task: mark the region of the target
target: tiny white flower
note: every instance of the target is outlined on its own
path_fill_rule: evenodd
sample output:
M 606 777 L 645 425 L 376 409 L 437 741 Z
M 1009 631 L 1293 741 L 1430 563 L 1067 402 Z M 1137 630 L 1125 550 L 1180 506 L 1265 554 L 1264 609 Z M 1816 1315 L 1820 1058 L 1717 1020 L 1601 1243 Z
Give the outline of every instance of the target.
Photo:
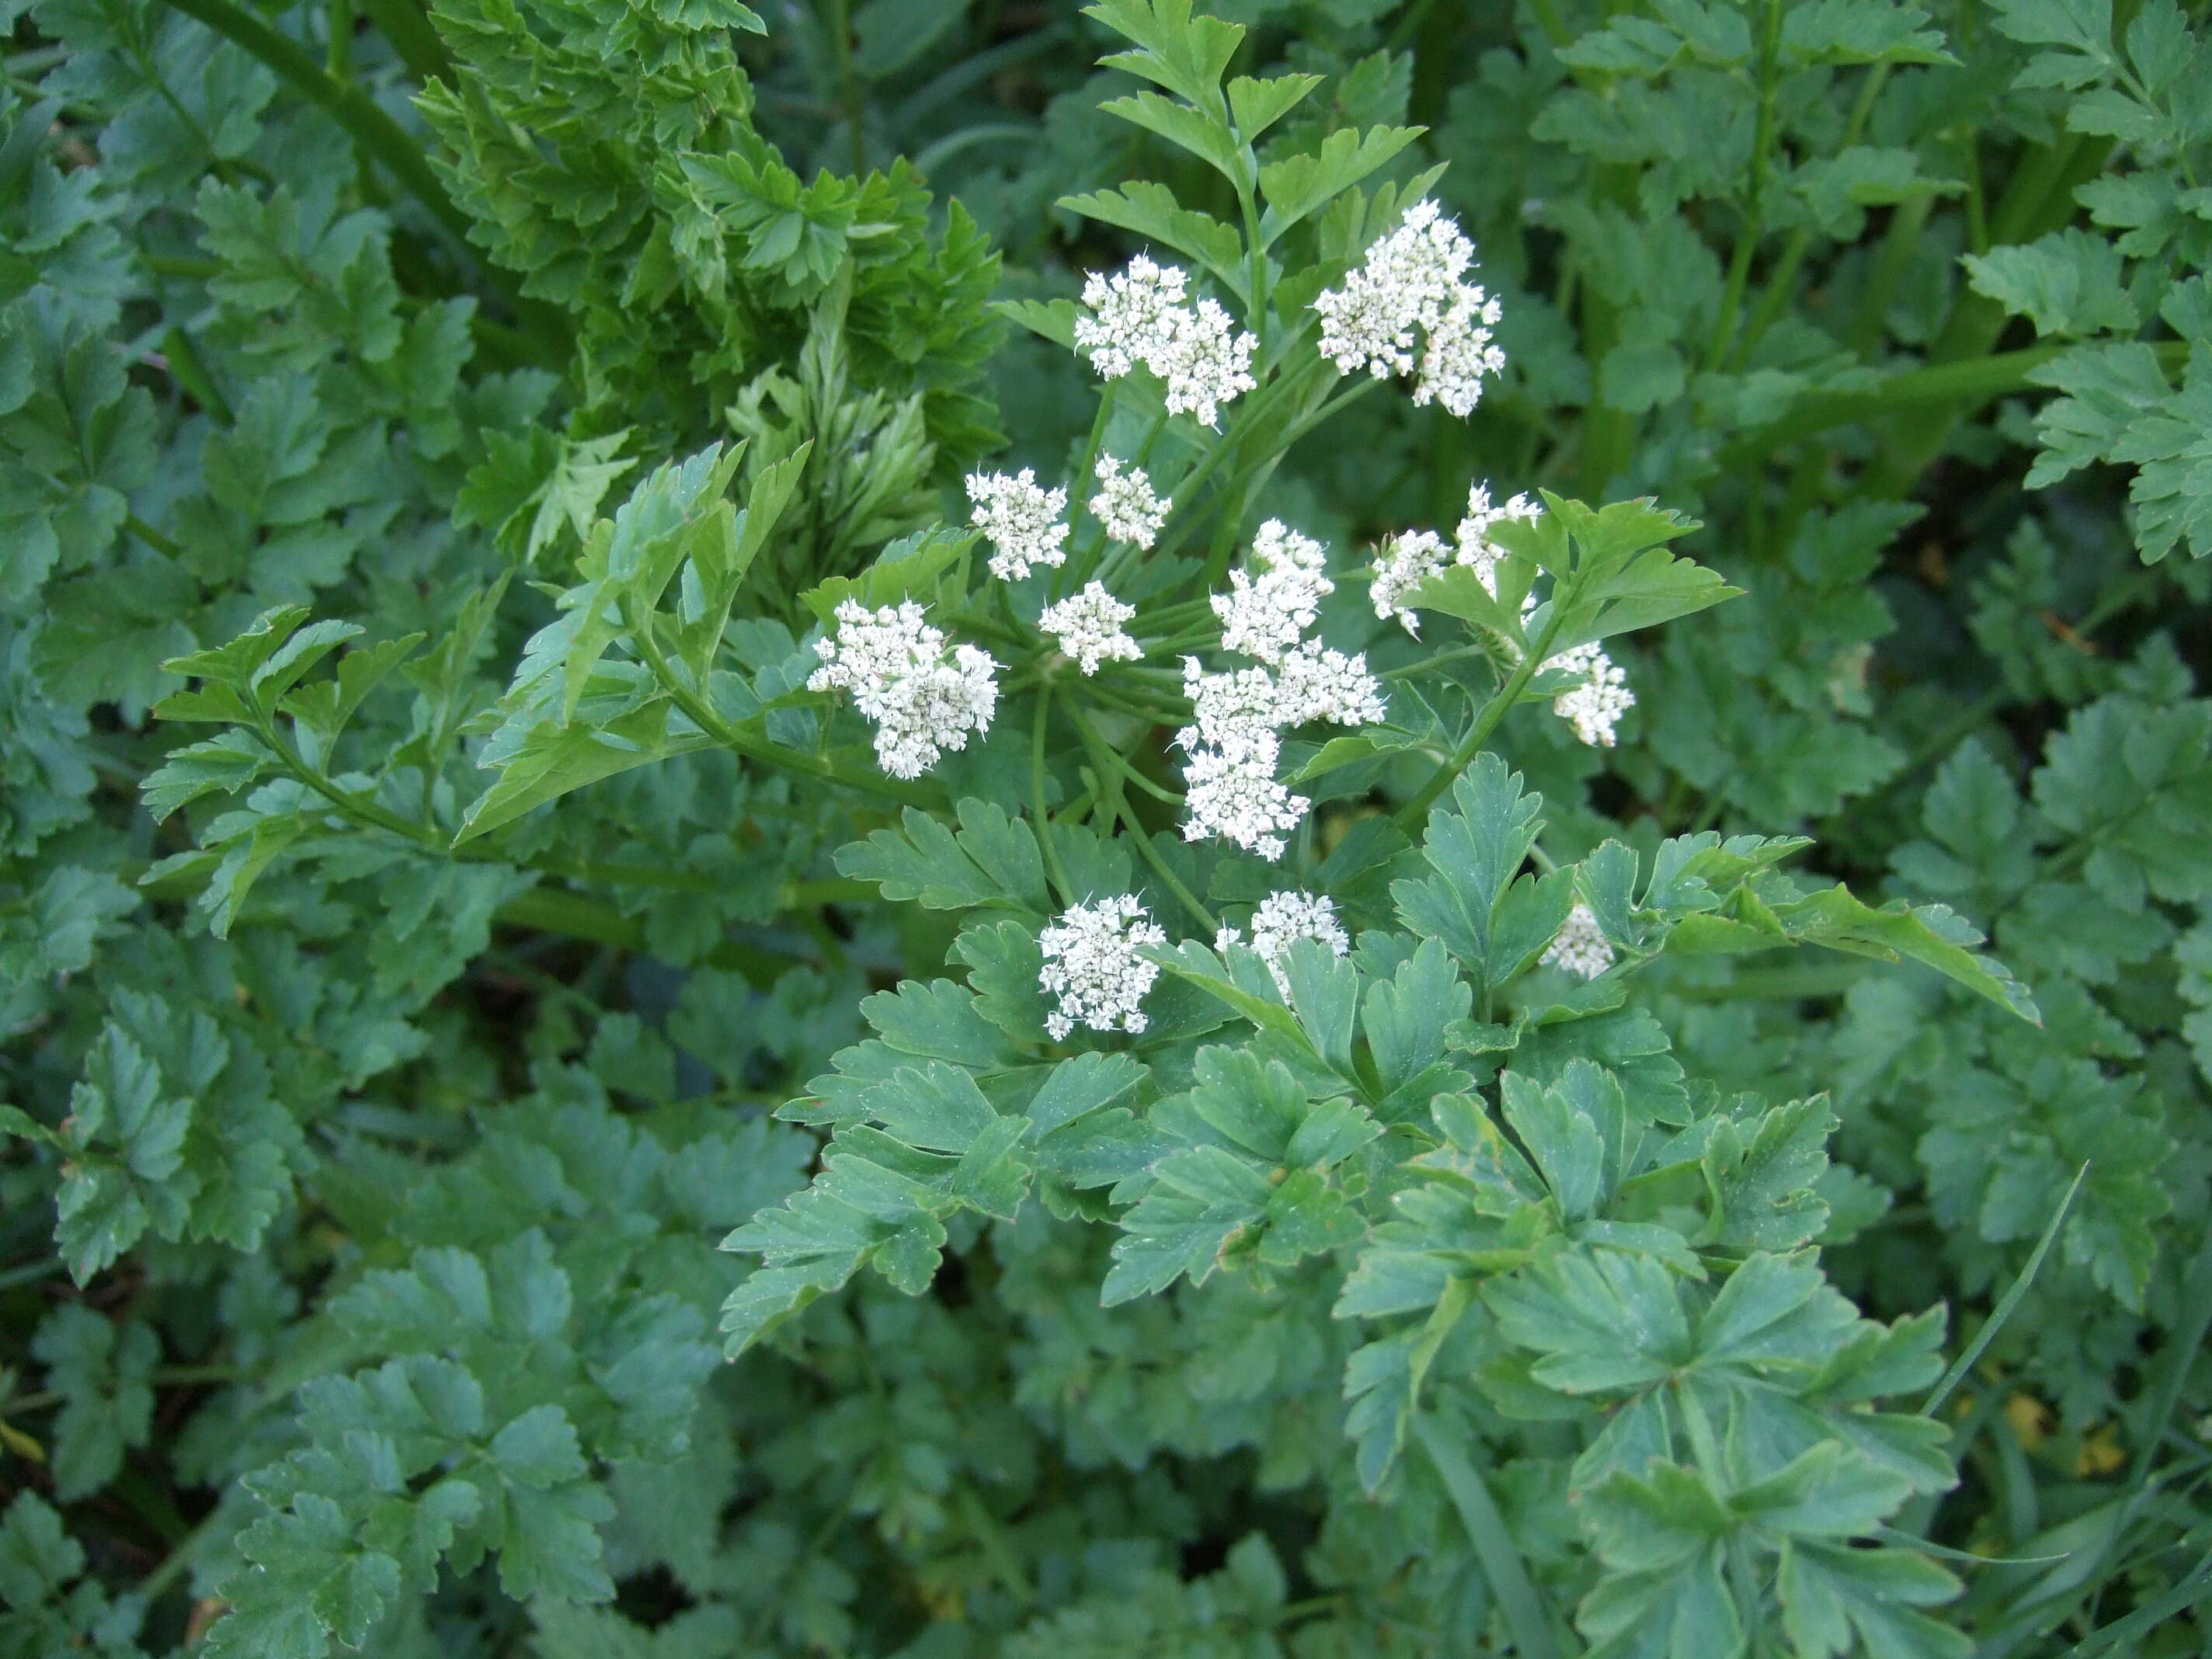
M 1092 580 L 1079 593 L 1047 607 L 1039 617 L 1039 629 L 1054 637 L 1063 653 L 1077 662 L 1085 676 L 1094 675 L 1103 662 L 1111 659 L 1137 660 L 1144 653 L 1126 631 L 1125 625 L 1136 616 L 1135 608 L 1116 599 L 1101 581 Z
M 1423 530 L 1400 533 L 1387 539 L 1377 553 L 1371 568 L 1370 593 L 1376 617 L 1386 620 L 1395 617 L 1409 635 L 1419 637 L 1417 613 L 1405 601 L 1407 595 L 1421 583 L 1443 571 L 1450 549 L 1436 532 Z
M 1247 945 L 1265 960 L 1275 983 L 1287 1002 L 1291 989 L 1280 963 L 1291 945 L 1306 939 L 1326 944 L 1339 958 L 1347 954 L 1351 941 L 1337 915 L 1334 902 L 1328 897 L 1290 889 L 1267 896 L 1254 910 L 1249 940 L 1234 927 L 1224 927 L 1217 933 L 1215 948 L 1218 954 L 1233 945 Z
M 1189 755 L 1185 771 L 1187 820 L 1182 834 L 1189 842 L 1216 835 L 1270 860 L 1280 859 L 1286 846 L 1282 836 L 1297 827 L 1310 801 L 1291 793 L 1273 775 L 1279 754 L 1279 742 L 1271 733 L 1231 750 L 1200 748 Z
M 1389 717 L 1378 680 L 1368 669 L 1364 653 L 1349 655 L 1308 641 L 1285 655 L 1277 671 L 1277 713 L 1281 725 L 1296 726 L 1316 720 L 1352 726 L 1384 723 Z
M 968 644 L 948 649 L 945 634 L 926 622 L 921 606 L 910 601 L 872 611 L 848 599 L 836 611 L 836 629 L 815 647 L 820 665 L 806 681 L 810 690 L 846 690 L 863 715 L 876 724 L 875 747 L 880 766 L 893 777 L 915 778 L 935 764 L 945 750 L 964 750 L 970 732 L 987 732 L 996 708 L 996 662 L 987 653 Z
M 1266 570 L 1296 570 L 1318 576 L 1325 567 L 1326 550 L 1324 544 L 1291 528 L 1279 520 L 1268 520 L 1255 532 L 1251 551 L 1254 558 Z M 1322 592 L 1331 590 L 1324 584 Z
M 1056 568 L 1065 562 L 1069 526 L 1061 517 L 1069 500 L 1065 488 L 1047 491 L 1037 484 L 1033 469 L 1024 468 L 1018 474 L 981 473 L 968 476 L 965 488 L 974 507 L 972 523 L 982 531 L 995 550 L 988 568 L 1000 580 L 1016 580 L 1026 576 L 1036 564 Z
M 1592 643 L 1574 647 L 1545 661 L 1544 671 L 1565 671 L 1583 676 L 1582 681 L 1554 698 L 1553 713 L 1571 724 L 1580 741 L 1592 746 L 1614 746 L 1616 722 L 1637 701 L 1626 684 L 1625 673 L 1598 645 Z
M 1151 549 L 1172 507 L 1172 501 L 1155 495 L 1145 470 L 1131 467 L 1125 473 L 1122 464 L 1112 455 L 1100 455 L 1095 471 L 1100 485 L 1088 506 L 1110 538 L 1144 550 Z
M 1578 902 L 1574 905 L 1559 933 L 1540 958 L 1543 964 L 1558 966 L 1586 980 L 1598 977 L 1614 963 L 1614 953 L 1589 906 Z
M 1042 954 L 1041 988 L 1056 999 L 1056 1007 L 1046 1018 L 1047 1030 L 1054 1041 L 1064 1041 L 1079 1024 L 1097 1030 L 1142 1033 L 1148 1022 L 1139 1005 L 1160 973 L 1158 965 L 1140 955 L 1142 947 L 1164 945 L 1166 937 L 1133 895 L 1121 895 L 1072 906 L 1039 935 Z

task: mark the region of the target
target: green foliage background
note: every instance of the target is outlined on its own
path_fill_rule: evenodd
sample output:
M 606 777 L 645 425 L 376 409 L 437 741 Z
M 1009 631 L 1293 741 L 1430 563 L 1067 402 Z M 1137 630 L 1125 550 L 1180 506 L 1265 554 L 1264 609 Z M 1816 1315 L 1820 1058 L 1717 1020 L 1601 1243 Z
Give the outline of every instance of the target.
M 1746 597 L 1615 639 L 1638 699 L 1617 750 L 1575 744 L 1538 704 L 1477 756 L 1425 822 L 1423 744 L 1450 749 L 1490 688 L 1472 663 L 1443 676 L 1432 729 L 1336 767 L 1312 882 L 1368 929 L 1352 961 L 1291 963 L 1291 995 L 1201 941 L 1164 978 L 1153 1045 L 1038 1062 L 1035 928 L 1054 907 L 1021 793 L 1027 721 L 907 789 L 799 691 L 826 582 L 888 599 L 938 580 L 952 544 L 925 532 L 980 460 L 1061 478 L 1083 453 L 1094 383 L 988 307 L 1055 301 L 1161 233 L 1131 181 L 1238 218 L 1206 161 L 1102 106 L 1137 86 L 1109 22 L 1204 39 L 1171 0 L 0 0 L 0 1655 L 2018 1655 L 2212 1652 L 2212 33 L 2172 0 L 1225 0 L 1232 75 L 1316 75 L 1319 88 L 1268 130 L 1263 165 L 1388 153 L 1326 216 L 1312 259 L 1353 257 L 1390 191 L 1429 185 L 1480 247 L 1510 362 L 1473 419 L 1368 397 L 1290 447 L 1251 515 L 1280 516 L 1340 553 L 1414 524 L 1449 526 L 1472 483 L 1632 497 L 1702 522 L 1674 545 Z M 1591 902 L 1634 977 L 1610 1002 L 1498 942 L 1571 892 Z M 1621 556 L 1684 533 L 1680 520 L 1612 507 L 1580 527 Z M 682 605 L 601 622 L 641 562 L 685 565 Z M 1058 855 L 1129 885 L 1127 840 L 1063 825 Z M 1233 860 L 1165 860 L 1214 905 L 1267 890 Z M 705 718 L 622 640 L 663 635 Z

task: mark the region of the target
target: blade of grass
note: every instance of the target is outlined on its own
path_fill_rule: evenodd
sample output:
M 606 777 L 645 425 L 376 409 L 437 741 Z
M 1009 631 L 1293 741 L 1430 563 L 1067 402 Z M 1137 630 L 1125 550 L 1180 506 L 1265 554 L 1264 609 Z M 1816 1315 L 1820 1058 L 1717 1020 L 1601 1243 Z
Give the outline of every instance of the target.
M 1440 1475 L 1467 1530 L 1482 1571 L 1505 1615 L 1516 1652 L 1525 1659 L 1559 1659 L 1560 1650 L 1540 1598 L 1504 1519 L 1482 1479 L 1440 1423 L 1425 1413 L 1416 1420 L 1415 1435 Z
M 1954 1390 L 2014 1311 L 2031 1286 L 2069 1211 L 2090 1165 L 2085 1160 L 2024 1267 L 1991 1314 L 1919 1408 L 1919 1416 L 1932 1416 Z
M 2148 1394 L 2152 1407 L 2139 1435 L 2136 1455 L 2130 1482 L 2139 1488 L 2148 1481 L 2154 1455 L 2178 1404 L 2191 1360 L 2201 1351 L 2212 1328 L 2212 1235 L 2208 1237 L 2190 1270 L 2182 1291 L 2180 1316 L 2152 1365 L 2155 1380 Z
M 2212 1553 L 2206 1554 L 2188 1577 L 2165 1594 L 2099 1631 L 2066 1651 L 2061 1659 L 2088 1659 L 2147 1634 L 2212 1593 Z
M 2003 1557 L 1984 1556 L 1946 1547 L 1885 1525 L 1875 1528 L 1875 1536 L 1889 1544 L 1936 1558 L 1975 1566 L 2045 1565 L 2066 1559 L 2066 1553 L 2043 1555 Z

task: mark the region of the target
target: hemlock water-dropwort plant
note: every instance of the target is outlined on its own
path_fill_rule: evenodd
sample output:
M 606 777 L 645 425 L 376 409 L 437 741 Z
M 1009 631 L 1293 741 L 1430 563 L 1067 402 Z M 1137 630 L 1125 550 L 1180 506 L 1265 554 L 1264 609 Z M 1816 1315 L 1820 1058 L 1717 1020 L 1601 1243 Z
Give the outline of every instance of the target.
M 2204 1646 L 2212 862 L 2201 413 L 2210 48 L 2168 0 L 1458 8 L 1395 0 L 1127 0 L 790 5 L 38 0 L 10 11 L 0 96 L 0 957 L 9 968 L 0 1172 L 0 1656 L 1192 1656 L 2166 1659 Z

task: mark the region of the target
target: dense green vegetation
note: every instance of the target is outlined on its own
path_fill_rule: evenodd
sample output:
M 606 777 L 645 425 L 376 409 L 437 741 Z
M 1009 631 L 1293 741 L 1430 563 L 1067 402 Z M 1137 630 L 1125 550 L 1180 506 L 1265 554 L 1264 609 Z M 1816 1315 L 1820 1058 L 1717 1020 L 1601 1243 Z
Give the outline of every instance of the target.
M 2212 1653 L 2212 30 L 2172 0 L 1528 0 L 1513 8 L 1388 0 L 0 0 L 0 1657 L 717 1659 L 731 1656 L 2075 1659 Z

